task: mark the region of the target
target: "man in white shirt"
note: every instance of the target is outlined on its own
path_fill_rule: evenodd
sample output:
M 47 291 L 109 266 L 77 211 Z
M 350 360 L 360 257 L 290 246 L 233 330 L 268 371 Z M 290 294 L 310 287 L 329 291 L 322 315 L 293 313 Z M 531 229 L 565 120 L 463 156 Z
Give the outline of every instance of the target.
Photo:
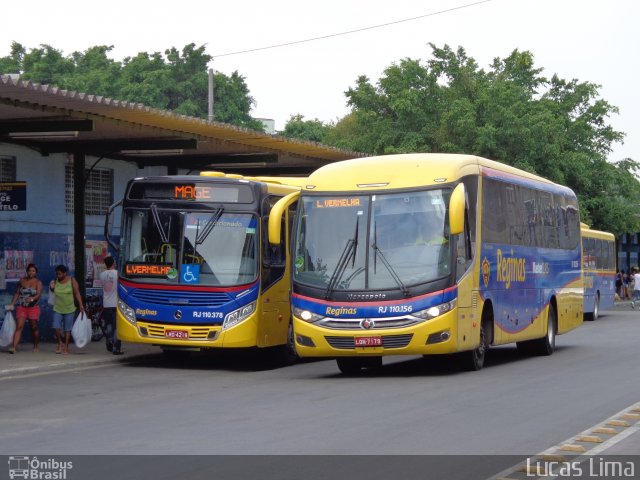
M 640 300 L 640 270 L 634 267 L 632 271 L 633 292 L 631 305 L 634 309 L 637 301 Z
M 103 287 L 103 310 L 102 317 L 105 324 L 107 348 L 108 351 L 112 351 L 113 355 L 120 355 L 124 353 L 121 349 L 121 341 L 117 339 L 116 324 L 117 285 L 118 276 L 113 257 L 108 256 L 103 260 L 106 268 L 100 275 Z

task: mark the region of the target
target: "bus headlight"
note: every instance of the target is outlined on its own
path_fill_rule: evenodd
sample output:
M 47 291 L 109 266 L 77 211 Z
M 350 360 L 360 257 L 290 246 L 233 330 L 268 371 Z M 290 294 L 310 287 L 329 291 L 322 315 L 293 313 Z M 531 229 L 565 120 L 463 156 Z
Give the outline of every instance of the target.
M 226 315 L 222 326 L 222 330 L 228 329 L 236 325 L 246 319 L 252 314 L 254 313 L 256 306 L 256 302 L 254 301 L 238 309 L 233 311 Z
M 135 325 L 136 324 L 136 320 L 135 311 L 130 307 L 122 300 L 118 298 L 118 309 L 122 315 L 123 315 L 126 320 Z
M 309 311 L 310 310 L 302 309 L 297 307 L 293 307 L 292 311 L 293 315 L 305 321 L 310 323 L 314 323 L 319 321 L 327 317 L 323 316 Z
M 454 300 L 416 312 L 412 312 L 412 316 L 419 318 L 423 320 L 429 320 L 437 317 L 454 309 L 457 303 L 457 299 Z

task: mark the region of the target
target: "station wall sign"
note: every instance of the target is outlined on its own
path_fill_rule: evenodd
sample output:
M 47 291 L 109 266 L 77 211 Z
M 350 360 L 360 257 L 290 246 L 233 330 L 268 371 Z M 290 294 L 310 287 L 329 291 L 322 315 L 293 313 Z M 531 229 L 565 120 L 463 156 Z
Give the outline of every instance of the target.
M 0 211 L 26 211 L 27 197 L 26 192 L 27 182 L 0 182 Z

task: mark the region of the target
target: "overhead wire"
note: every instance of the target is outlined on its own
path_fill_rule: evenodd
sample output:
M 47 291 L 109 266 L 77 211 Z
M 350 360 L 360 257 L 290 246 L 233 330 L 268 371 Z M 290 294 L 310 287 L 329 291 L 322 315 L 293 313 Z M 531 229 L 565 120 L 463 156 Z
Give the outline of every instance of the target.
M 341 36 L 347 35 L 403 23 L 454 11 L 463 9 L 490 2 L 492 0 L 482 0 L 471 3 L 434 12 L 414 17 L 394 21 L 347 31 L 300 40 L 250 49 L 214 55 L 210 56 L 215 59 L 221 57 L 242 54 L 271 49 L 315 41 Z

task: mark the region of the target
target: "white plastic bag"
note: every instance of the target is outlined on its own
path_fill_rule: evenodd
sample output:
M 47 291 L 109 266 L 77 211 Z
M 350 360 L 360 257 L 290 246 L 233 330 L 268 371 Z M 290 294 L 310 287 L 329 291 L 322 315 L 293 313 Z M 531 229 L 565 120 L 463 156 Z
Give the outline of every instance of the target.
M 48 296 L 47 301 L 49 305 L 54 306 L 55 304 L 55 292 L 50 290 L 48 294 Z
M 88 344 L 91 340 L 91 332 L 92 334 L 91 323 L 87 316 L 83 311 L 77 317 L 72 328 L 71 333 L 73 337 L 74 343 L 77 348 L 82 348 Z
M 0 347 L 6 347 L 12 345 L 15 332 L 16 326 L 15 320 L 11 311 L 7 311 L 5 315 L 4 321 L 0 330 Z

